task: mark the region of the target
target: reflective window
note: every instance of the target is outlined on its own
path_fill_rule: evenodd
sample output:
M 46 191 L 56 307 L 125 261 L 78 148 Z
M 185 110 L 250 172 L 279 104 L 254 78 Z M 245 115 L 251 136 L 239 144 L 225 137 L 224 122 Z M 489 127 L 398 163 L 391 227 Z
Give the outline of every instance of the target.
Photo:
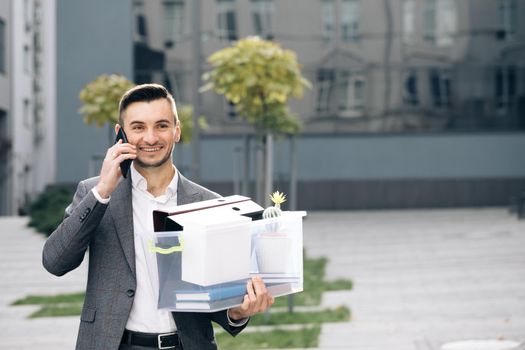
M 441 0 L 438 2 L 437 21 L 437 37 L 436 44 L 439 46 L 451 45 L 454 41 L 457 30 L 457 15 L 456 0 Z
M 322 36 L 323 40 L 329 42 L 334 40 L 335 28 L 335 4 L 334 0 L 323 0 L 321 3 L 322 28 Z
M 317 112 L 328 112 L 330 109 L 330 107 L 335 80 L 335 71 L 332 69 L 320 69 L 317 74 Z
M 508 67 L 497 67 L 495 70 L 494 89 L 495 97 L 495 103 L 496 109 L 498 114 L 504 114 L 508 112 L 514 106 L 516 97 L 517 89 L 517 72 L 516 67 L 510 66 Z
M 405 44 L 410 44 L 414 43 L 415 39 L 415 0 L 405 0 L 403 4 L 403 40 Z
M 446 108 L 450 107 L 451 103 L 451 79 L 450 74 L 448 71 L 440 69 L 433 69 L 435 68 L 429 70 L 429 76 L 430 90 L 432 101 L 433 106 L 439 108 Z
M 345 70 L 340 72 L 339 81 L 339 115 L 343 117 L 355 117 L 362 116 L 365 105 L 365 79 L 361 74 L 357 73 L 352 74 L 350 71 Z
M 359 41 L 360 29 L 360 0 L 343 0 L 342 4 L 341 13 L 341 40 L 348 42 L 355 42 Z
M 457 28 L 456 0 L 425 0 L 423 13 L 424 33 L 424 41 L 441 46 L 449 45 L 453 43 Z
M 31 71 L 32 59 L 30 46 L 27 44 L 25 44 L 23 48 L 24 50 L 24 62 L 23 60 L 24 66 L 24 72 L 26 73 L 30 73 Z
M 419 104 L 418 83 L 417 70 L 409 70 L 405 75 L 404 81 L 403 98 L 405 104 L 415 106 Z
M 183 37 L 184 27 L 184 11 L 185 7 L 184 5 L 184 1 L 180 0 L 165 0 L 163 4 L 164 8 L 164 43 L 167 48 L 171 48 L 175 46 L 177 42 L 180 42 Z
M 142 0 L 134 0 L 133 5 L 133 12 L 135 20 L 135 33 L 136 41 L 142 42 L 146 40 L 147 38 L 146 17 L 144 11 L 144 5 Z
M 272 18 L 274 10 L 274 5 L 273 0 L 252 0 L 252 13 L 254 26 L 254 30 L 255 34 L 263 38 L 272 38 Z
M 1 18 L 0 20 L 0 72 L 5 74 L 6 70 L 6 38 L 5 23 Z
M 218 35 L 219 39 L 223 40 L 232 41 L 237 40 L 237 26 L 236 22 L 235 1 L 233 0 L 217 0 L 217 15 Z
M 499 29 L 497 35 L 498 39 L 503 40 L 509 40 L 513 39 L 516 33 L 517 17 L 518 13 L 517 4 L 517 0 L 499 0 Z

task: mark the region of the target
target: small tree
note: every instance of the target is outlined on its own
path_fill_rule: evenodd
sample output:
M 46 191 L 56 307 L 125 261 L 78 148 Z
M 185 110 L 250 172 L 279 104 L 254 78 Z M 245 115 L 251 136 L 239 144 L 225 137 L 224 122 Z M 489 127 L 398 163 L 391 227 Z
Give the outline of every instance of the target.
M 220 50 L 212 54 L 207 60 L 213 68 L 210 72 L 204 74 L 203 79 L 208 82 L 200 91 L 213 90 L 234 104 L 239 114 L 255 126 L 257 132 L 261 134 L 272 132 L 294 134 L 299 131 L 299 120 L 288 110 L 287 103 L 290 96 L 297 97 L 302 97 L 304 87 L 310 87 L 310 83 L 301 75 L 301 68 L 293 51 L 281 48 L 279 44 L 256 37 L 250 37 L 238 41 L 234 45 Z
M 193 137 L 193 120 L 194 110 L 191 105 L 177 105 L 177 113 L 181 124 L 181 128 L 183 131 L 181 134 L 181 142 L 187 144 L 191 142 Z M 207 130 L 209 126 L 208 125 L 205 116 L 200 115 L 197 121 L 200 130 Z
M 91 82 L 84 86 L 79 95 L 79 98 L 83 104 L 79 110 L 80 113 L 84 115 L 84 122 L 87 124 L 94 124 L 98 127 L 102 127 L 107 124 L 111 127 L 115 125 L 118 121 L 118 104 L 123 94 L 134 86 L 135 84 L 122 75 L 111 74 L 113 75 L 101 75 Z
M 224 95 L 226 99 L 234 104 L 239 114 L 255 127 L 256 132 L 265 149 L 263 172 L 267 174 L 264 191 L 267 195 L 272 192 L 273 180 L 272 170 L 273 156 L 270 151 L 273 133 L 295 134 L 299 131 L 300 125 L 298 118 L 290 112 L 287 103 L 290 97 L 300 98 L 303 94 L 304 87 L 311 87 L 310 83 L 301 75 L 301 67 L 294 52 L 283 48 L 277 43 L 255 37 L 250 37 L 240 40 L 229 47 L 224 48 L 212 54 L 208 60 L 212 67 L 210 71 L 204 74 L 203 79 L 208 82 L 202 87 L 201 91 L 212 90 L 219 94 Z M 258 202 L 268 196 L 259 194 Z

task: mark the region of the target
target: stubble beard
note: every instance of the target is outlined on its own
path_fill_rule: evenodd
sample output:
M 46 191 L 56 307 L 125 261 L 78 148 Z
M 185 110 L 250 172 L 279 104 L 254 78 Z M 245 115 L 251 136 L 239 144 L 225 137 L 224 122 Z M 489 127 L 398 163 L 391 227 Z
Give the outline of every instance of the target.
M 142 161 L 137 157 L 134 161 L 136 165 L 142 168 L 154 168 L 163 166 L 166 162 L 171 161 L 174 148 L 174 144 L 172 144 L 170 149 L 160 161 L 153 163 L 146 163 Z

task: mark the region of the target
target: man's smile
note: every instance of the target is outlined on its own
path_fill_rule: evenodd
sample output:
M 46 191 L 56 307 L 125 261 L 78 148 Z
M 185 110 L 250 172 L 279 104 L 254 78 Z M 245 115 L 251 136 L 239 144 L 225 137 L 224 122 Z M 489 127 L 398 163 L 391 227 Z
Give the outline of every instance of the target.
M 148 153 L 160 151 L 163 147 L 161 146 L 152 147 L 146 146 L 143 146 L 139 147 L 139 150 L 143 152 L 150 152 Z

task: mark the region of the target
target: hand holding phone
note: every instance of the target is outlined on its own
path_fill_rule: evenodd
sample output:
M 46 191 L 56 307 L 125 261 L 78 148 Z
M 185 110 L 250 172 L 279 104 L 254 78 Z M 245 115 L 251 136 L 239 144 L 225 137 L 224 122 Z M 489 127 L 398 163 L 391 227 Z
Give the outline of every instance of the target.
M 124 159 L 120 164 L 122 175 L 125 179 L 127 177 L 132 161 L 131 159 Z M 125 133 L 122 127 L 120 127 L 117 133 L 115 141 L 115 144 L 119 142 L 119 140 L 122 140 L 122 143 L 128 143 L 128 141 Z

